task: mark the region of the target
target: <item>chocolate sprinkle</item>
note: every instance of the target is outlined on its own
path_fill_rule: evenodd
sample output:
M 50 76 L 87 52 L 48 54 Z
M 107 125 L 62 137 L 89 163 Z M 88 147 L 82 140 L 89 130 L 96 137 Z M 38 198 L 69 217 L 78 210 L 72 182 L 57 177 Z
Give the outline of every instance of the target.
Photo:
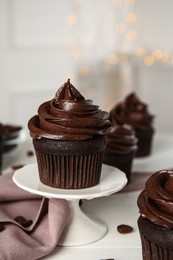
M 117 226 L 117 231 L 120 233 L 125 234 L 129 233 L 133 231 L 133 227 L 130 226 L 125 224 L 120 224 L 122 225 Z

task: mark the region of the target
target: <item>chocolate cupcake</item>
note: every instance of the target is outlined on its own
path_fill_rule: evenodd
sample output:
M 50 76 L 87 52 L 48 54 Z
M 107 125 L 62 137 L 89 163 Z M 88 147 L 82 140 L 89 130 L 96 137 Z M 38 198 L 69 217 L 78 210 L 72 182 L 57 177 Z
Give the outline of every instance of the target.
M 136 152 L 136 157 L 142 157 L 150 155 L 152 148 L 152 144 L 153 136 L 154 132 L 153 123 L 154 116 L 150 114 L 148 110 L 148 106 L 141 101 L 136 95 L 135 93 L 131 93 L 121 102 L 117 103 L 114 107 L 110 112 L 111 118 L 114 118 L 115 122 L 119 124 L 127 124 L 131 125 L 134 129 L 138 140 L 138 148 Z
M 36 154 L 40 180 L 42 183 L 52 187 L 66 189 L 79 189 L 91 187 L 96 185 L 100 182 L 100 178 L 103 156 L 107 140 L 106 135 L 110 130 L 111 125 L 108 119 L 108 113 L 99 109 L 99 106 L 93 104 L 92 100 L 85 99 L 73 85 L 72 85 L 69 79 L 56 93 L 53 99 L 42 104 L 41 105 L 38 110 L 38 115 L 36 115 L 29 120 L 28 125 L 33 142 Z
M 3 141 L 3 151 L 4 153 L 9 152 L 15 148 L 18 144 L 19 143 L 18 138 L 20 138 L 21 135 L 23 130 L 22 126 L 8 124 L 4 124 L 0 123 L 0 134 Z
M 138 225 L 141 238 L 143 260 L 173 260 L 173 170 L 163 170 L 155 173 L 148 179 L 145 185 L 145 190 L 143 190 L 139 196 L 137 201 L 139 209 L 140 215 L 138 221 Z
M 8 124 L 4 124 L 0 123 L 0 169 L 2 169 L 3 158 L 3 154 L 9 152 L 15 148 L 16 148 L 19 143 L 19 140 L 18 140 L 22 132 L 23 128 L 20 126 Z
M 131 176 L 132 163 L 137 149 L 137 139 L 135 135 L 135 133 L 132 127 L 124 124 L 125 125 L 114 125 L 112 128 L 111 132 L 107 134 L 107 145 L 105 150 L 103 162 L 106 164 L 116 167 L 121 170 L 125 173 L 129 183 Z

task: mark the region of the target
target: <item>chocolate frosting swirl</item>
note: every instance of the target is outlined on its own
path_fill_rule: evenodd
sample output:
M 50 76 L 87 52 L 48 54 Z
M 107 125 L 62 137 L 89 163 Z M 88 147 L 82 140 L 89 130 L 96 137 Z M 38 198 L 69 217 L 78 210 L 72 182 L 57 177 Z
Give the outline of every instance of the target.
M 115 125 L 113 126 L 111 131 L 107 136 L 107 144 L 105 153 L 110 154 L 129 154 L 135 152 L 137 149 L 137 139 L 135 135 L 135 133 L 131 126 L 127 125 L 123 124 L 125 125 Z
M 94 105 L 92 100 L 85 99 L 80 93 L 70 82 L 69 79 L 56 93 L 53 99 L 42 104 L 40 106 L 38 110 L 38 114 L 31 118 L 28 123 L 28 127 L 33 138 L 47 138 L 65 140 L 83 140 L 91 138 L 95 135 L 104 135 L 108 133 L 111 128 L 111 124 L 108 119 L 109 115 L 106 111 L 101 111 L 97 105 Z
M 173 170 L 161 170 L 152 175 L 147 181 L 145 185 L 145 190 L 142 191 L 138 198 L 137 205 L 138 203 L 139 210 L 141 215 L 156 224 L 162 226 L 166 227 L 168 229 L 173 229 Z
M 150 114 L 148 110 L 148 106 L 139 99 L 135 94 L 136 93 L 131 93 L 121 102 L 117 103 L 114 107 L 110 112 L 111 117 L 114 118 L 113 124 L 115 122 L 119 124 L 123 124 L 125 123 L 130 125 L 135 129 L 146 129 L 152 125 L 153 120 L 154 116 Z

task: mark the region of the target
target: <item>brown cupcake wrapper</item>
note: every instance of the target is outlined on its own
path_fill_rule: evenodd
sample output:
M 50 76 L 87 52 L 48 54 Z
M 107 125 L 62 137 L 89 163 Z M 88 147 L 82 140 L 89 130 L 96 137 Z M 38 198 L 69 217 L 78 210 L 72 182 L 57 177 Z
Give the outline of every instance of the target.
M 170 250 L 165 248 L 161 247 L 153 242 L 154 241 L 149 241 L 141 231 L 140 232 L 141 241 L 142 247 L 142 252 L 143 260 L 172 260 L 173 258 L 173 251 Z
M 146 218 L 145 218 L 141 216 L 138 219 L 138 226 L 141 239 L 142 249 L 143 260 L 172 260 L 173 258 L 173 231 L 171 230 L 166 229 L 166 228 L 159 225 L 156 225 Z
M 37 157 L 40 180 L 42 183 L 52 187 L 64 189 L 79 189 L 86 188 L 94 186 L 98 184 L 100 179 L 102 163 L 103 155 L 103 151 L 96 153 L 88 155 L 78 155 L 80 156 L 69 155 L 49 154 L 43 153 L 39 150 L 36 149 L 36 155 Z

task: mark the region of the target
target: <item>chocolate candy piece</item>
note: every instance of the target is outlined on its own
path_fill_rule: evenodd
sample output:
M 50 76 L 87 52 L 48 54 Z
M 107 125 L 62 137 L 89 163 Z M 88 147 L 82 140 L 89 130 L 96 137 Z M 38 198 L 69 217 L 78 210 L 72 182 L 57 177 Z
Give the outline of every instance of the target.
M 17 165 L 13 165 L 10 167 L 14 170 L 17 170 L 25 166 L 22 164 L 15 164 Z
M 30 227 L 28 226 L 32 225 L 33 221 L 32 220 L 28 220 L 26 219 L 22 216 L 17 216 L 16 218 L 15 216 L 15 221 L 22 225 L 24 227 Z
M 119 233 L 125 234 L 129 233 L 133 231 L 133 227 L 130 226 L 125 224 L 124 224 L 117 226 L 117 229 Z
M 34 152 L 30 150 L 28 151 L 27 152 L 27 156 L 33 156 L 34 154 Z
M 25 221 L 27 220 L 22 216 L 17 216 L 16 218 L 15 216 L 15 221 L 19 223 L 20 224 L 21 224 Z
M 24 220 L 26 221 L 22 222 L 21 226 L 22 224 L 22 226 L 27 228 L 28 227 L 32 225 L 33 221 L 31 220 Z

